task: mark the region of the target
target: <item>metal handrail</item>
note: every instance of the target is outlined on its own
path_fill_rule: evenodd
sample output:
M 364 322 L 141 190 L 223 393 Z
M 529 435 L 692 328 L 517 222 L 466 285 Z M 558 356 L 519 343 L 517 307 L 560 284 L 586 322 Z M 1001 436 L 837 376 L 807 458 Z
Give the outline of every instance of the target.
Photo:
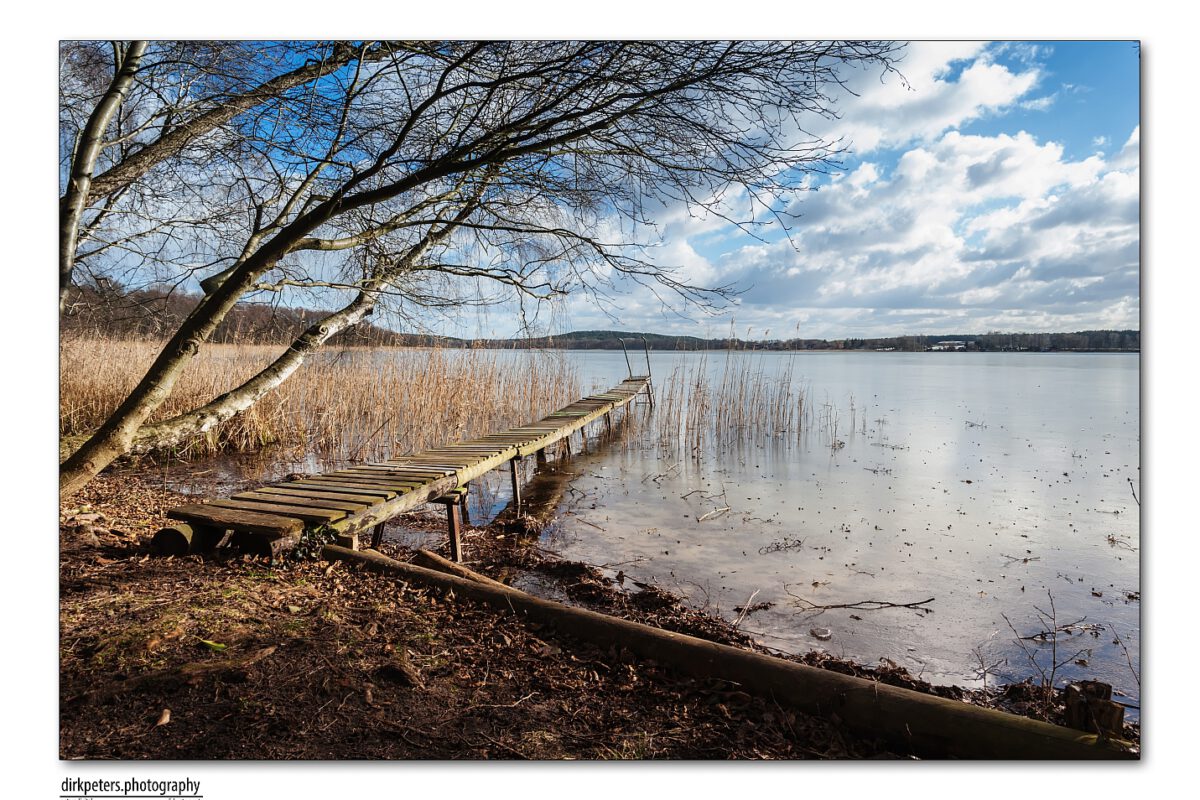
M 652 373 L 649 358 L 649 348 L 648 341 L 644 335 L 639 335 L 644 344 L 644 354 L 646 362 L 647 370 L 646 376 L 647 380 L 647 394 L 651 408 L 653 409 L 654 404 L 652 382 Z M 631 378 L 635 377 L 632 372 L 628 351 L 625 345 L 625 339 L 622 337 L 618 337 L 622 347 L 627 365 L 627 376 Z

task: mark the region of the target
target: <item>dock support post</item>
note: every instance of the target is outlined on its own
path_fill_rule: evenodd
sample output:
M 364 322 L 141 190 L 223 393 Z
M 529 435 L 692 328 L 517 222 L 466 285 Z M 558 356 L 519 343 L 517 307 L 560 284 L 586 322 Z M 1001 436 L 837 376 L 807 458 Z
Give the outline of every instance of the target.
M 516 456 L 509 462 L 511 473 L 512 495 L 512 502 L 517 514 L 520 515 L 522 502 L 521 492 L 520 471 L 520 456 Z
M 446 503 L 448 528 L 450 560 L 456 563 L 460 563 L 462 559 L 461 541 L 460 536 L 461 531 L 460 520 L 460 504 L 457 502 Z
M 547 457 L 545 451 L 545 447 L 541 449 L 537 450 L 535 454 L 536 466 L 540 468 L 545 466 L 547 463 Z
M 462 524 L 467 526 L 471 525 L 468 502 L 469 494 L 469 484 L 464 484 L 460 501 Z
M 377 550 L 382 541 L 385 523 L 381 522 L 372 528 L 371 543 L 370 547 Z

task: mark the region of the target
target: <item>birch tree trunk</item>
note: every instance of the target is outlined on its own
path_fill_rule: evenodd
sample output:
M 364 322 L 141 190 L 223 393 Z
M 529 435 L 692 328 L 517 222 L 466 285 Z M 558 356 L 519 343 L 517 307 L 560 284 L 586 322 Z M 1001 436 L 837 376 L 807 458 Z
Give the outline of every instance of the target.
M 183 415 L 139 428 L 134 435 L 129 452 L 142 453 L 179 444 L 196 435 L 202 434 L 251 406 L 290 377 L 304 362 L 309 355 L 317 350 L 336 334 L 357 324 L 374 309 L 381 291 L 400 273 L 411 268 L 434 246 L 443 242 L 477 209 L 480 195 L 489 181 L 484 181 L 454 217 L 441 227 L 430 231 L 390 268 L 370 280 L 350 303 L 312 326 L 294 341 L 281 356 L 242 385 Z
M 265 395 L 288 379 L 304 362 L 309 355 L 317 350 L 336 334 L 360 322 L 376 305 L 375 293 L 363 291 L 350 304 L 313 325 L 293 342 L 281 356 L 242 385 L 187 413 L 164 421 L 143 426 L 137 430 L 129 451 L 134 454 L 143 453 L 180 444 L 197 435 L 202 434 L 250 407 Z
M 148 43 L 140 39 L 128 45 L 108 89 L 95 108 L 83 130 L 71 168 L 66 190 L 60 205 L 59 258 L 60 276 L 60 315 L 64 309 L 74 267 L 80 220 L 89 200 L 93 173 L 103 144 L 104 135 L 132 83 Z
M 128 452 L 138 430 L 145 421 L 169 396 L 187 364 L 208 340 L 254 279 L 275 265 L 287 249 L 277 246 L 261 250 L 243 264 L 239 274 L 202 299 L 184 321 L 136 387 L 93 436 L 89 439 L 62 464 L 60 470 L 60 495 L 65 497 L 75 493 L 115 459 Z

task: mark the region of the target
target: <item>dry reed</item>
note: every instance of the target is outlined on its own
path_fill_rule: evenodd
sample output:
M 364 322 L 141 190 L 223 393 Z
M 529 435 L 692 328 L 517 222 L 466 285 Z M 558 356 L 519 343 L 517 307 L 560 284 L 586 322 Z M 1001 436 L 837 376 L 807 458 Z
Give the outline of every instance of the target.
M 753 353 L 730 351 L 719 357 L 725 362 L 715 370 L 709 366 L 709 355 L 674 366 L 669 379 L 657 383 L 658 437 L 660 445 L 685 449 L 693 454 L 740 445 L 799 440 L 812 424 L 812 416 L 806 390 L 795 378 L 794 359 L 786 359 L 781 369 L 768 371 L 762 358 Z
M 549 352 L 387 348 L 349 348 L 318 353 L 281 385 L 253 406 L 184 446 L 177 456 L 194 457 L 233 451 L 253 451 L 271 443 L 302 448 L 307 452 L 344 458 L 384 458 L 480 435 L 529 422 L 580 397 L 578 374 L 563 358 Z M 134 386 L 162 347 L 160 342 L 77 338 L 60 344 L 60 436 L 69 437 L 94 431 Z M 199 406 L 251 377 L 281 353 L 284 346 L 211 344 L 205 348 L 182 375 L 172 395 L 151 421 L 166 419 Z

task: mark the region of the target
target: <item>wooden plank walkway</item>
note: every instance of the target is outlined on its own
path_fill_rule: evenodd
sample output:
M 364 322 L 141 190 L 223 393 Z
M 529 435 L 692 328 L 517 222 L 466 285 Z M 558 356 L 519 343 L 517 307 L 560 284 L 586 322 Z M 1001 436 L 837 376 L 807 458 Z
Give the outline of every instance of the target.
M 386 520 L 431 501 L 446 504 L 452 556 L 459 561 L 459 512 L 469 481 L 510 462 L 514 500 L 520 504 L 519 460 L 571 435 L 583 427 L 631 401 L 649 386 L 649 376 L 634 376 L 602 394 L 588 396 L 527 425 L 377 463 L 369 463 L 291 481 L 275 483 L 223 499 L 215 499 L 171 509 L 166 516 L 179 523 L 158 532 L 153 543 L 161 552 L 179 554 L 213 547 L 227 535 L 253 538 L 275 556 L 295 545 L 305 530 L 324 528 L 333 532 L 341 545 L 357 548 L 360 534 L 373 529 L 376 545 Z

